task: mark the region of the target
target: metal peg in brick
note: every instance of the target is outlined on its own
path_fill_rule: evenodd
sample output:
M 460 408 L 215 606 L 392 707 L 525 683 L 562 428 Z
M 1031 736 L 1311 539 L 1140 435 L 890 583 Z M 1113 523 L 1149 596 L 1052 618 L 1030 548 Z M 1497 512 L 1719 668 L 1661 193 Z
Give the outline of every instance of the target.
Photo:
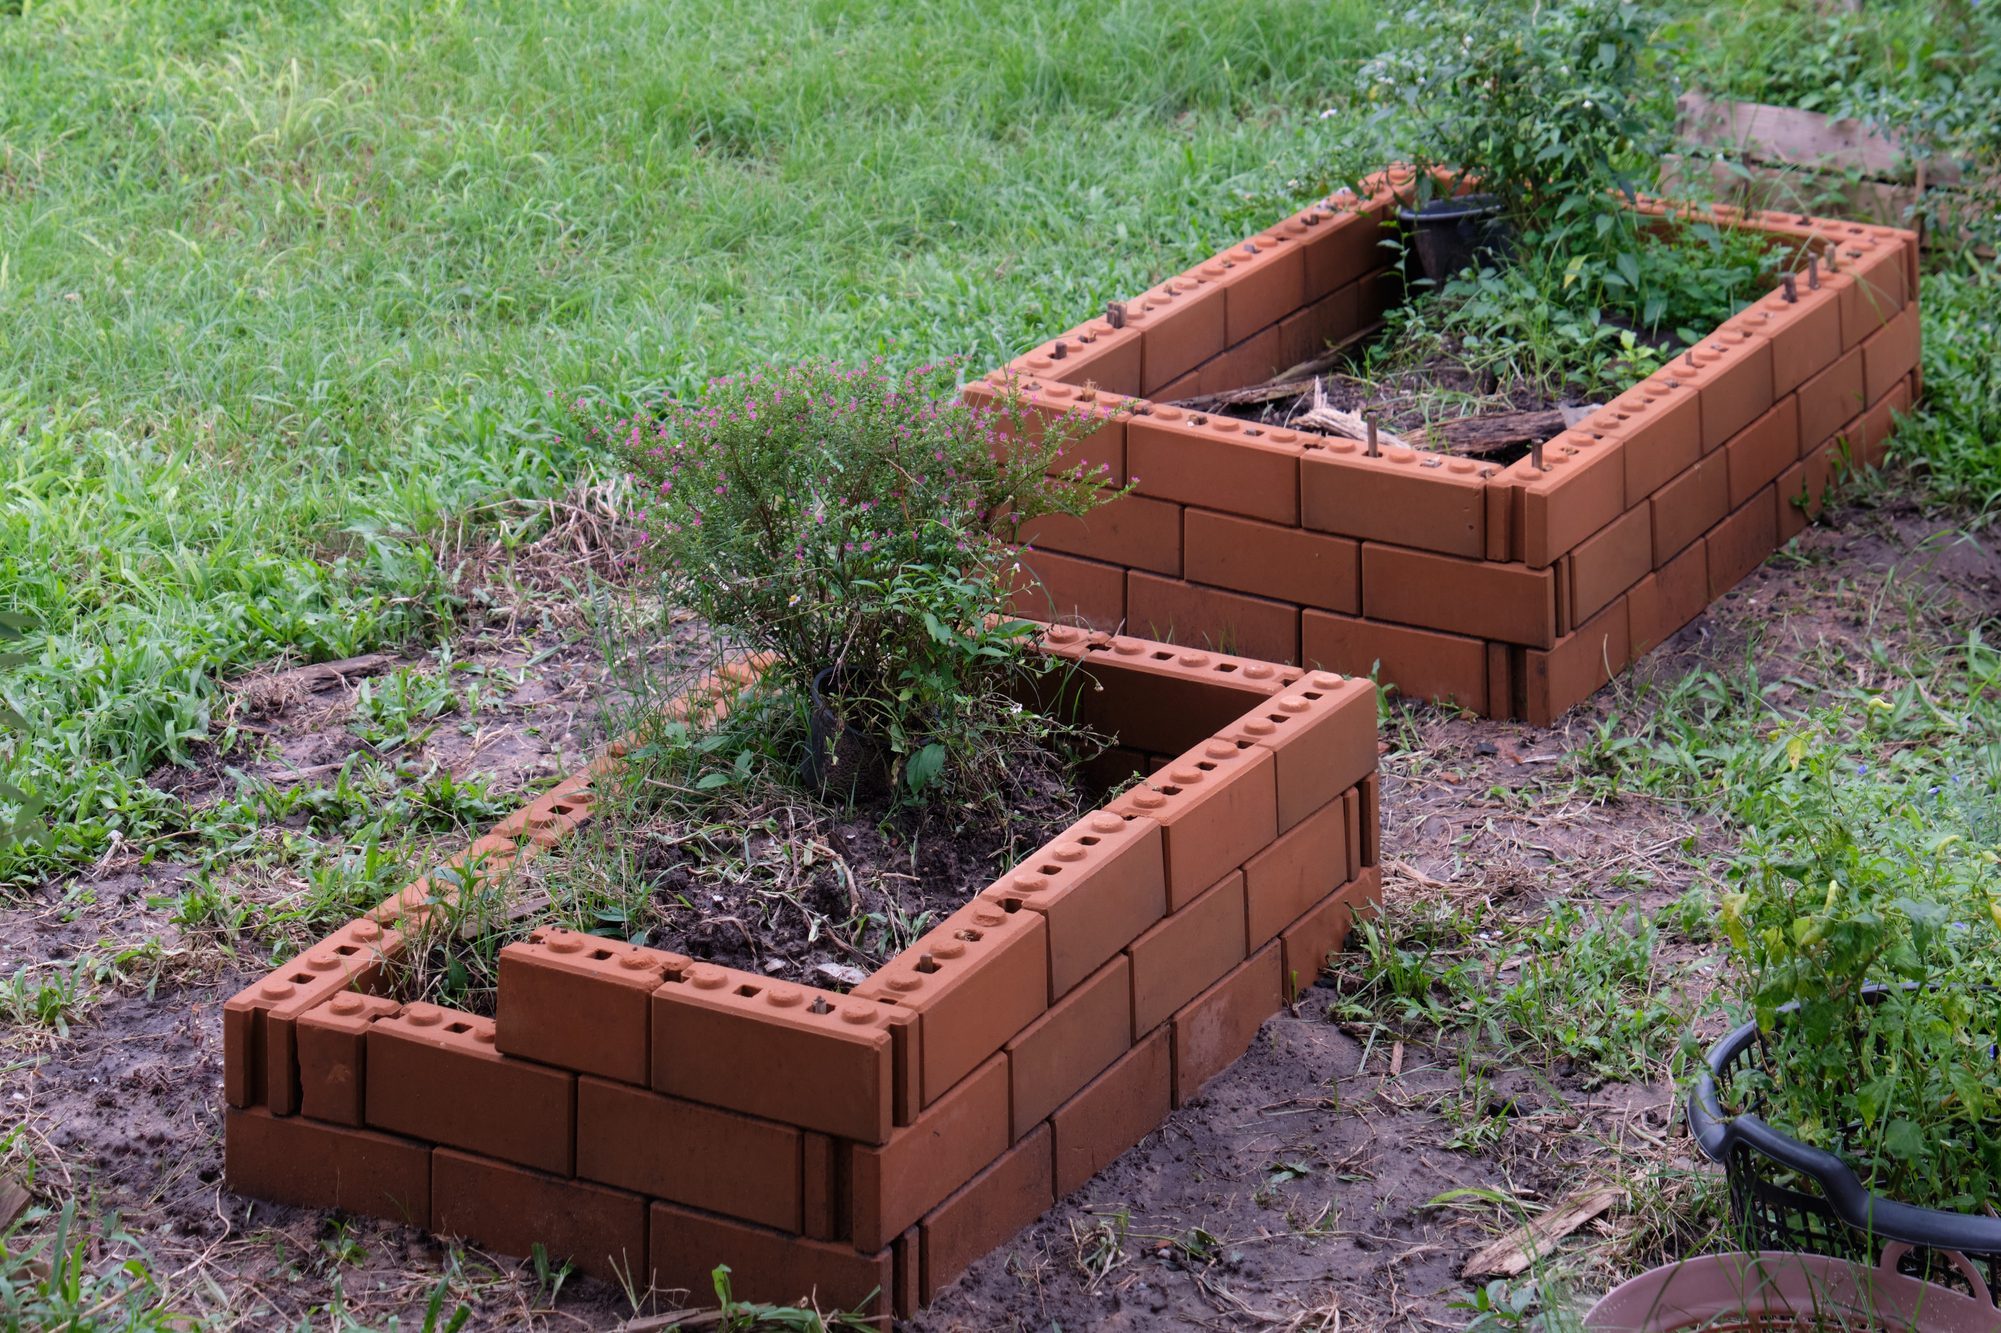
M 1106 312 L 1107 323 L 1114 329 L 1123 329 L 1126 325 L 1126 306 L 1124 302 L 1113 301 L 1107 303 Z
M 1818 290 L 1821 286 L 1819 256 L 1815 253 L 1808 256 L 1808 285 L 1810 290 Z
M 1366 453 L 1369 458 L 1376 458 L 1380 456 L 1378 426 L 1374 417 L 1370 416 L 1365 419 L 1366 429 Z
M 1783 284 L 1784 299 L 1789 303 L 1796 303 L 1798 299 L 1798 293 L 1796 280 L 1794 274 L 1788 273 L 1783 276 Z

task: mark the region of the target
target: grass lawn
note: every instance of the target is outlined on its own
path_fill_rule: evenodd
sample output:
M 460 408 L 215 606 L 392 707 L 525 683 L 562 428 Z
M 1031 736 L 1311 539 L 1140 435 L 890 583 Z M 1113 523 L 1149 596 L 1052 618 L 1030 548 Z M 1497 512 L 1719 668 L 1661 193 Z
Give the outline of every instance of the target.
M 593 738 L 593 706 L 635 655 L 672 669 L 700 647 L 698 626 L 612 641 L 591 584 L 615 551 L 603 460 L 561 435 L 552 396 L 669 393 L 767 359 L 966 356 L 977 371 L 1277 217 L 1338 121 L 1318 117 L 1386 34 L 1363 0 L 597 3 L 586 0 L 0 0 L 0 436 L 12 445 L 0 508 L 0 609 L 32 622 L 0 693 L 23 721 L 0 774 L 41 801 L 47 840 L 0 844 L 0 1199 L 19 1180 L 38 1205 L 0 1244 L 0 1329 L 458 1328 L 612 1327 L 644 1299 L 379 1223 L 246 1202 L 220 1189 L 219 1003 L 267 963 L 381 897 L 568 765 Z M 1116 1292 L 1161 1320 L 1278 1328 L 1516 1326 L 1719 1235 L 1721 1183 L 1673 1128 L 1691 1032 L 1717 1031 L 1715 890 L 1777 856 L 1769 836 L 1798 794 L 1791 744 L 1822 755 L 1859 821 L 1903 819 L 1913 791 L 1942 786 L 1970 812 L 1919 810 L 1918 834 L 1995 826 L 1980 796 L 2001 790 L 1992 518 L 2001 502 L 2001 391 L 1990 274 L 1969 264 L 1925 278 L 1926 410 L 1899 430 L 1896 466 L 1558 728 L 1540 730 L 1394 701 L 1384 716 L 1386 914 L 1339 971 L 1154 1140 L 1198 1164 L 1200 1198 L 1129 1158 L 969 1273 L 920 1328 L 1092 1326 Z M 1806 0 L 1674 5 L 1697 72 L 1716 91 L 1784 100 L 1845 79 L 1902 98 L 1929 88 L 1924 6 L 1897 0 L 1824 28 Z M 1614 1182 L 1621 1201 L 1559 1255 L 1487 1293 L 1460 1276 L 1468 1252 L 1575 1190 Z M 284 666 L 379 654 L 336 689 L 302 685 Z

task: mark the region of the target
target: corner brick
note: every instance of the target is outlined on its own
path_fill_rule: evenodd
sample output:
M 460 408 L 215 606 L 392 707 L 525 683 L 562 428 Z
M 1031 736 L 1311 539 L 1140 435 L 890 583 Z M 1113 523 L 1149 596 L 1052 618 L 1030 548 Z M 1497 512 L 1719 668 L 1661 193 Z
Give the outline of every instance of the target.
M 367 989 L 379 975 L 382 964 L 405 948 L 401 934 L 365 917 L 348 923 L 288 963 L 232 997 L 224 1004 L 225 1098 L 229 1105 L 243 1107 L 262 1102 L 277 1115 L 291 1114 L 297 1109 L 298 1073 L 293 1031 L 297 1018 L 347 989 Z
M 1100 811 L 1087 816 L 1020 863 L 1015 870 L 982 892 L 980 897 L 1009 911 L 1025 908 L 1041 915 L 1047 924 L 1049 999 L 1053 1004 L 1167 913 L 1164 849 L 1160 828 L 1153 820 Z
M 980 898 L 965 905 L 853 990 L 855 1000 L 896 1005 L 919 1014 L 922 1106 L 931 1106 L 1046 1009 L 1049 992 L 1047 922 L 1035 911 L 1008 911 L 1003 903 Z
M 1274 754 L 1278 833 L 1291 829 L 1329 799 L 1376 771 L 1378 691 L 1368 678 L 1313 671 L 1254 713 L 1220 734 L 1223 740 L 1256 745 Z

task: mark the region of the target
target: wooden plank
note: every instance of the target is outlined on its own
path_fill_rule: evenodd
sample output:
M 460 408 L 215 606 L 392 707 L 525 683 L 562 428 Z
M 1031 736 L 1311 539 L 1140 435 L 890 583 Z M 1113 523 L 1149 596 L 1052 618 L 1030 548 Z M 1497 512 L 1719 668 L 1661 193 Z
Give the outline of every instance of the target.
M 1795 167 L 1719 162 L 1670 153 L 1662 157 L 1662 192 L 1671 195 L 1678 189 L 1692 189 L 1744 208 L 1833 216 L 1906 227 L 1920 195 L 1914 186 L 1851 178 L 1838 174 Z
M 1692 91 L 1678 98 L 1678 137 L 1693 146 L 1729 150 L 1756 162 L 1772 165 L 1855 171 L 1877 179 L 1905 182 L 1914 179 L 1918 162 L 1898 141 L 1855 119 L 1835 119 L 1821 113 L 1794 108 L 1716 98 Z M 1936 159 L 1923 162 L 1927 181 L 1949 186 L 1961 182 L 1958 164 Z

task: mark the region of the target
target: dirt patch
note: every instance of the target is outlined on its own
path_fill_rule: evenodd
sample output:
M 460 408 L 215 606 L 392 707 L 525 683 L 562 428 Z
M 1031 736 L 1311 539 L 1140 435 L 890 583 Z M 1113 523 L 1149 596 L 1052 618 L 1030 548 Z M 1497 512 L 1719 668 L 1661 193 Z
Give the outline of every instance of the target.
M 1251 1052 L 1112 1168 L 977 1265 L 913 1325 L 918 1329 L 1179 1328 L 1464 1328 L 1465 1259 L 1525 1210 L 1601 1181 L 1621 1187 L 1621 1201 L 1565 1244 L 1582 1297 L 1668 1253 L 1698 1249 L 1708 1170 L 1680 1136 L 1667 1072 L 1612 1085 L 1507 1059 L 1482 1042 L 1398 1040 L 1388 1026 L 1327 1017 L 1343 994 L 1322 985 L 1265 1026 Z M 96 1236 L 89 1262 L 102 1273 L 142 1249 L 168 1308 L 245 1330 L 341 1320 L 419 1327 L 434 1290 L 475 1329 L 614 1328 L 633 1308 L 617 1288 L 573 1278 L 554 1291 L 528 1264 L 501 1263 L 401 1227 L 237 1199 L 220 1188 L 220 1002 L 262 969 L 259 946 L 237 937 L 191 934 L 175 924 L 176 900 L 197 873 L 172 843 L 122 849 L 104 865 L 0 906 L 0 949 L 22 962 L 109 960 L 61 1031 L 7 1011 L 0 1032 L 0 1102 L 17 1132 L 0 1140 L 5 1165 L 35 1161 L 38 1199 L 78 1198 Z M 1754 664 L 1778 708 L 1829 688 L 1876 690 L 1896 679 L 1901 645 L 1962 636 L 2001 607 L 2001 558 L 1906 506 L 1839 509 L 1613 686 L 1548 730 L 1400 705 L 1384 730 L 1385 896 L 1534 920 L 1555 900 L 1638 907 L 1663 923 L 1661 950 L 1699 1013 L 1707 945 L 1669 929 L 1672 905 L 1731 849 L 1727 831 L 1665 797 L 1595 788 L 1579 776 L 1593 746 L 1629 731 L 1693 671 L 1729 674 Z M 426 741 L 477 771 L 530 775 L 568 766 L 591 735 L 589 668 L 559 654 L 527 668 L 551 676 L 525 710 L 506 719 L 507 746 L 446 727 Z M 275 914 L 296 901 L 278 869 L 258 868 Z M 260 763 L 297 762 L 289 731 Z M 522 652 L 519 643 L 466 648 L 467 655 Z M 1494 957 L 1490 975 L 1504 982 L 1511 958 Z M 109 1240 L 112 1212 L 132 1241 Z

